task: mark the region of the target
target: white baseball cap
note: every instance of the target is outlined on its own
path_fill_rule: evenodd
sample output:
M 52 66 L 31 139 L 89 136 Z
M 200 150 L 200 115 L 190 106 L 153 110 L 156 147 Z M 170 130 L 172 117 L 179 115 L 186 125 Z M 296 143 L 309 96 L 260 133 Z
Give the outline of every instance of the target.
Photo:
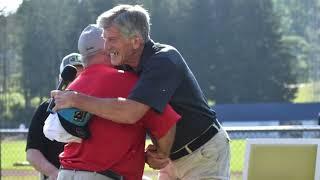
M 60 74 L 61 74 L 64 68 L 68 65 L 75 65 L 73 66 L 79 65 L 84 66 L 83 62 L 81 58 L 81 55 L 78 53 L 72 53 L 68 55 L 63 58 L 60 66 Z

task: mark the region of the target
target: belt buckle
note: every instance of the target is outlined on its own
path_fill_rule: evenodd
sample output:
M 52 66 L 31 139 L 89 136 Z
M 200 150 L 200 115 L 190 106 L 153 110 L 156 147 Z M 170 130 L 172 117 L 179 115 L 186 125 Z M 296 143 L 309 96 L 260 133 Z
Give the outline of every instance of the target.
M 211 125 L 218 130 L 216 131 L 219 131 L 221 129 L 214 123 Z
M 189 154 L 191 154 L 193 151 L 187 146 L 189 145 L 194 141 L 191 141 L 191 142 L 185 145 L 184 148 L 188 153 Z M 207 130 L 211 127 L 215 128 L 219 133 L 219 131 L 220 129 L 214 122 Z
M 189 153 L 187 154 L 191 154 L 193 151 L 187 146 L 190 144 L 188 144 L 184 146 L 184 149 Z

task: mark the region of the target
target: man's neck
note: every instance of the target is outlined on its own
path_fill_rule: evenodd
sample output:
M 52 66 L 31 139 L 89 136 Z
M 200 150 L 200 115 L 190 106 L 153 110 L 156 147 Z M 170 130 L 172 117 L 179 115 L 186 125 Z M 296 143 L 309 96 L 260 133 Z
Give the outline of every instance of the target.
M 85 68 L 86 68 L 92 65 L 99 64 L 103 64 L 108 66 L 112 66 L 111 63 L 110 59 L 104 55 L 101 55 L 99 54 L 93 57 L 89 60 L 88 61 L 86 65 L 85 63 Z
M 134 69 L 137 69 L 141 60 L 142 55 L 144 47 L 145 46 L 141 46 L 140 48 L 135 51 L 135 52 L 130 55 L 131 58 L 130 59 L 127 63 L 127 65 L 128 65 Z

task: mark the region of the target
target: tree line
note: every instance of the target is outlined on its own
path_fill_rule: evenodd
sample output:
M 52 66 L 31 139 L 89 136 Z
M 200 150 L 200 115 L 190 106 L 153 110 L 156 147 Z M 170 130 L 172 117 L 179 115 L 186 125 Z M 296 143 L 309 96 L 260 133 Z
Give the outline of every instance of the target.
M 195 74 L 205 94 L 210 101 L 218 104 L 227 103 L 282 102 L 290 102 L 295 96 L 297 90 L 294 84 L 310 81 L 308 72 L 310 59 L 316 58 L 315 54 L 319 52 L 319 37 L 314 34 L 319 28 L 310 22 L 310 16 L 319 9 L 319 0 L 310 0 L 307 4 L 297 0 L 208 0 L 204 1 L 188 0 L 135 0 L 131 1 L 119 0 L 89 0 L 65 0 L 61 1 L 47 0 L 24 0 L 16 12 L 7 16 L 0 14 L 0 61 L 1 74 L 0 79 L 0 118 L 12 122 L 28 122 L 36 106 L 49 96 L 50 90 L 54 89 L 57 83 L 59 65 L 63 56 L 73 52 L 77 52 L 77 41 L 82 29 L 90 23 L 95 23 L 96 16 L 118 4 L 126 3 L 143 5 L 151 13 L 151 36 L 155 41 L 173 45 L 180 51 Z

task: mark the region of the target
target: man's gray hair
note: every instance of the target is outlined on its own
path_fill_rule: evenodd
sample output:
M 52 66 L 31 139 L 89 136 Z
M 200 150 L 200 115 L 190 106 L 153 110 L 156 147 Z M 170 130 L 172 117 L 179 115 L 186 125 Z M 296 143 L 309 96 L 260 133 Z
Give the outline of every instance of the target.
M 103 13 L 97 18 L 97 22 L 98 26 L 104 29 L 114 25 L 119 28 L 120 32 L 126 37 L 132 37 L 135 35 L 140 34 L 145 42 L 147 42 L 150 38 L 149 34 L 150 28 L 150 19 L 149 14 L 146 9 L 139 5 L 119 5 Z

